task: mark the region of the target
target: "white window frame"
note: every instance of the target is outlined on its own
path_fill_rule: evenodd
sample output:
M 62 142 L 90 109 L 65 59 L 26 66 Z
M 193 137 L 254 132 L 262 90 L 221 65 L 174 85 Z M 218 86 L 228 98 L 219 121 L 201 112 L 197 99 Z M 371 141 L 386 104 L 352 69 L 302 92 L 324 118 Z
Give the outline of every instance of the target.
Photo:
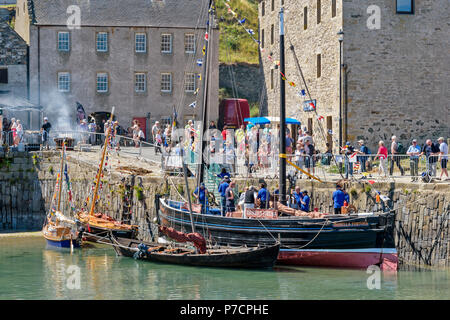
M 147 37 L 146 33 L 135 33 L 135 52 L 138 53 L 146 53 L 147 43 Z M 138 36 L 144 36 L 143 39 L 143 43 L 140 41 L 138 42 Z M 143 49 L 138 49 L 138 45 L 139 43 L 140 47 L 143 45 Z
M 191 93 L 195 92 L 196 88 L 196 74 L 194 73 L 185 73 L 185 83 L 184 88 L 186 93 Z
M 59 93 L 60 92 L 70 92 L 71 86 L 71 77 L 69 72 L 59 72 L 58 75 L 58 82 L 57 84 Z M 65 79 L 63 79 L 63 77 L 68 77 Z M 63 89 L 63 84 L 65 85 Z
M 108 52 L 108 32 L 97 32 L 96 37 L 96 51 L 99 52 Z M 100 36 L 106 36 L 106 38 L 105 39 L 101 39 Z
M 147 73 L 137 72 L 135 74 L 135 92 L 138 93 L 145 93 L 147 90 Z M 141 88 L 142 85 L 142 90 Z M 138 79 L 139 78 L 141 79 Z
M 167 33 L 163 33 L 162 35 L 161 33 L 161 53 L 166 54 L 171 54 L 172 52 L 172 48 L 173 38 L 172 34 Z M 165 50 L 165 45 L 166 47 L 168 43 L 169 47 L 169 50 Z M 167 36 L 168 38 L 169 36 L 169 42 L 165 41 Z
M 186 33 L 185 36 L 185 53 L 190 54 L 195 54 L 196 50 L 195 49 L 196 40 L 195 38 L 195 34 L 191 33 Z M 190 49 L 190 46 L 192 46 L 192 50 L 187 50 Z
M 164 93 L 171 93 L 172 91 L 172 73 L 161 73 L 161 83 L 160 81 L 161 87 L 161 92 Z M 163 79 L 167 76 L 169 76 L 169 85 L 170 89 L 165 89 L 165 85 L 167 84 L 167 80 Z
M 107 93 L 109 89 L 109 77 L 107 73 L 101 72 L 102 73 L 97 73 L 96 78 L 96 91 L 99 93 Z M 102 77 L 102 78 L 106 77 L 106 89 L 103 89 L 99 90 L 99 83 L 100 85 L 99 78 Z M 102 82 L 104 82 L 103 80 Z
M 58 47 L 58 51 L 65 52 L 69 52 L 70 50 L 70 32 L 65 31 L 61 31 L 59 32 L 58 33 L 58 41 L 57 45 Z M 67 39 L 62 39 L 62 35 L 63 36 L 67 35 Z M 63 44 L 65 45 L 63 48 L 62 45 Z M 65 47 L 66 45 L 68 47 Z

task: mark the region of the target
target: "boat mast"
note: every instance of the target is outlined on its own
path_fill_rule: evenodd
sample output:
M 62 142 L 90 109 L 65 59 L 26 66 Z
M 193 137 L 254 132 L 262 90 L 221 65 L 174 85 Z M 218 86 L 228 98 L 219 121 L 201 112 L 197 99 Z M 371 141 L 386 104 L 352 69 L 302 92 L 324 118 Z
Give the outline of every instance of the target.
M 96 178 L 97 178 L 94 193 L 92 197 L 92 201 L 89 215 L 94 215 L 95 204 L 97 197 L 101 177 L 107 149 L 108 141 L 111 134 L 112 128 L 113 130 L 112 122 L 114 114 L 115 107 L 112 107 L 112 109 L 110 117 L 110 122 L 105 139 L 105 142 L 103 148 L 101 161 L 99 169 Z
M 198 165 L 198 173 L 197 188 L 204 180 L 204 171 L 205 165 L 203 157 L 206 146 L 206 141 L 204 138 L 205 133 L 207 129 L 208 111 L 208 96 L 209 68 L 210 59 L 209 50 L 209 44 L 213 39 L 211 29 L 212 31 L 212 27 L 214 15 L 214 2 L 211 0 L 209 0 L 208 12 L 208 16 L 206 30 L 208 37 L 205 43 L 205 55 L 204 59 L 205 61 L 203 71 L 203 94 L 202 117 L 202 121 L 200 131 L 200 145 L 201 147 L 199 157 L 200 162 Z
M 61 158 L 61 164 L 59 176 L 58 196 L 57 209 L 57 211 L 60 211 L 61 198 L 62 190 L 63 179 L 62 177 L 63 173 L 64 159 L 65 154 L 64 150 L 65 144 L 65 138 L 62 143 Z
M 282 5 L 282 1 L 280 1 L 280 10 L 279 14 L 280 26 L 279 25 L 280 31 L 280 131 L 279 135 L 280 139 L 280 161 L 279 184 L 280 202 L 285 205 L 286 203 L 286 126 L 285 95 L 285 67 L 284 32 L 284 9 Z

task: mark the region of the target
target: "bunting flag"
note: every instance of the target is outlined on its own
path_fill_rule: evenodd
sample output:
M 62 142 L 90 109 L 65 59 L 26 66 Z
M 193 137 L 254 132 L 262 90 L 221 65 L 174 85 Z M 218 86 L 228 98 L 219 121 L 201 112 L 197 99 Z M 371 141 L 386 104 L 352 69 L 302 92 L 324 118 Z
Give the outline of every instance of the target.
M 255 34 L 253 30 L 254 29 L 245 29 L 250 35 L 254 35 Z
M 239 21 L 239 23 L 244 24 L 246 22 L 246 18 L 243 18 L 243 19 Z
M 289 81 L 289 85 L 293 87 L 296 87 L 296 84 L 295 83 L 291 81 L 290 83 Z
M 197 73 L 197 77 L 201 82 L 202 78 L 202 77 L 200 73 L 198 75 Z
M 205 34 L 205 40 L 208 41 L 209 40 L 209 36 L 207 31 Z
M 323 121 L 324 119 L 324 117 L 322 116 L 318 116 L 318 118 L 316 118 L 320 121 Z
M 202 54 L 205 55 L 206 53 L 206 45 L 204 45 L 202 49 Z
M 328 131 L 328 134 L 333 135 L 333 132 L 330 128 Z
M 368 180 L 368 184 L 369 182 L 372 186 L 375 182 L 374 180 Z
M 194 90 L 194 95 L 197 95 L 199 91 L 199 88 L 196 88 L 195 92 Z
M 315 106 L 313 102 L 310 102 L 309 104 L 314 110 L 315 108 Z
M 189 107 L 194 108 L 196 107 L 196 101 L 195 101 L 189 105 Z
M 203 59 L 197 59 L 197 64 L 198 66 L 202 66 L 203 64 Z
M 282 75 L 282 80 L 285 81 L 286 81 L 286 78 L 283 76 Z

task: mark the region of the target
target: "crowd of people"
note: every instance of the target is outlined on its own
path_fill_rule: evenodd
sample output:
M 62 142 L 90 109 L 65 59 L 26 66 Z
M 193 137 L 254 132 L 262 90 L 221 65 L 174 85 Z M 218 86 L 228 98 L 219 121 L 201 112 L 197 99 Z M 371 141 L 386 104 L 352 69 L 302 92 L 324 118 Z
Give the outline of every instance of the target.
M 280 196 L 278 187 L 272 192 L 269 191 L 267 186 L 263 181 L 259 186 L 259 190 L 254 186 L 247 186 L 238 196 L 236 193 L 236 182 L 231 180 L 227 172 L 222 171 L 221 174 L 225 174 L 218 188 L 221 197 L 220 202 L 221 216 L 233 216 L 234 212 L 239 211 L 242 213 L 242 217 L 247 218 L 247 209 L 267 209 L 274 208 L 274 203 L 280 200 L 279 197 Z M 290 192 L 286 199 L 288 207 L 307 213 L 311 211 L 310 205 L 311 199 L 307 190 L 301 190 L 300 186 L 295 186 Z M 336 189 L 332 194 L 334 214 L 345 214 L 350 207 L 350 197 L 339 181 L 336 185 Z M 205 214 L 208 204 L 208 198 L 209 192 L 204 183 L 201 183 L 199 187 L 194 190 L 193 195 L 197 202 L 201 207 L 201 213 Z

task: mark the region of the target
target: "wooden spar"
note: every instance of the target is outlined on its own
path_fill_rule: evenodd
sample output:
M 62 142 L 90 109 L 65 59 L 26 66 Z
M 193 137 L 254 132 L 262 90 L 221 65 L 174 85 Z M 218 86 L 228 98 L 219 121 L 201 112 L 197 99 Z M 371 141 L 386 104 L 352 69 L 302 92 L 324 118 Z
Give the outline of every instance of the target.
M 186 186 L 186 189 L 189 206 L 189 211 L 191 223 L 192 232 L 195 233 L 195 228 L 193 220 L 192 210 L 191 197 L 189 190 L 188 182 L 187 177 L 187 172 L 186 165 L 184 159 L 184 155 L 182 158 L 182 162 L 184 178 Z M 200 188 L 200 187 L 201 186 L 197 187 Z
M 60 174 L 59 172 L 60 179 L 58 189 L 58 198 L 57 207 L 57 211 L 60 211 L 61 196 L 62 190 L 63 178 L 62 180 L 64 161 L 64 157 L 65 153 L 64 152 L 65 140 L 63 140 L 62 144 L 62 148 L 61 155 L 62 153 L 61 161 Z
M 104 163 L 107 147 L 108 141 L 111 134 L 112 128 L 112 122 L 114 114 L 115 107 L 113 107 L 112 110 L 110 118 L 110 128 L 108 128 L 107 133 L 105 138 L 105 142 L 103 148 L 102 156 L 100 165 L 99 170 L 97 174 L 97 179 L 95 188 L 94 193 L 92 197 L 92 201 L 89 215 L 91 216 L 94 215 L 95 204 L 97 197 L 100 181 Z

